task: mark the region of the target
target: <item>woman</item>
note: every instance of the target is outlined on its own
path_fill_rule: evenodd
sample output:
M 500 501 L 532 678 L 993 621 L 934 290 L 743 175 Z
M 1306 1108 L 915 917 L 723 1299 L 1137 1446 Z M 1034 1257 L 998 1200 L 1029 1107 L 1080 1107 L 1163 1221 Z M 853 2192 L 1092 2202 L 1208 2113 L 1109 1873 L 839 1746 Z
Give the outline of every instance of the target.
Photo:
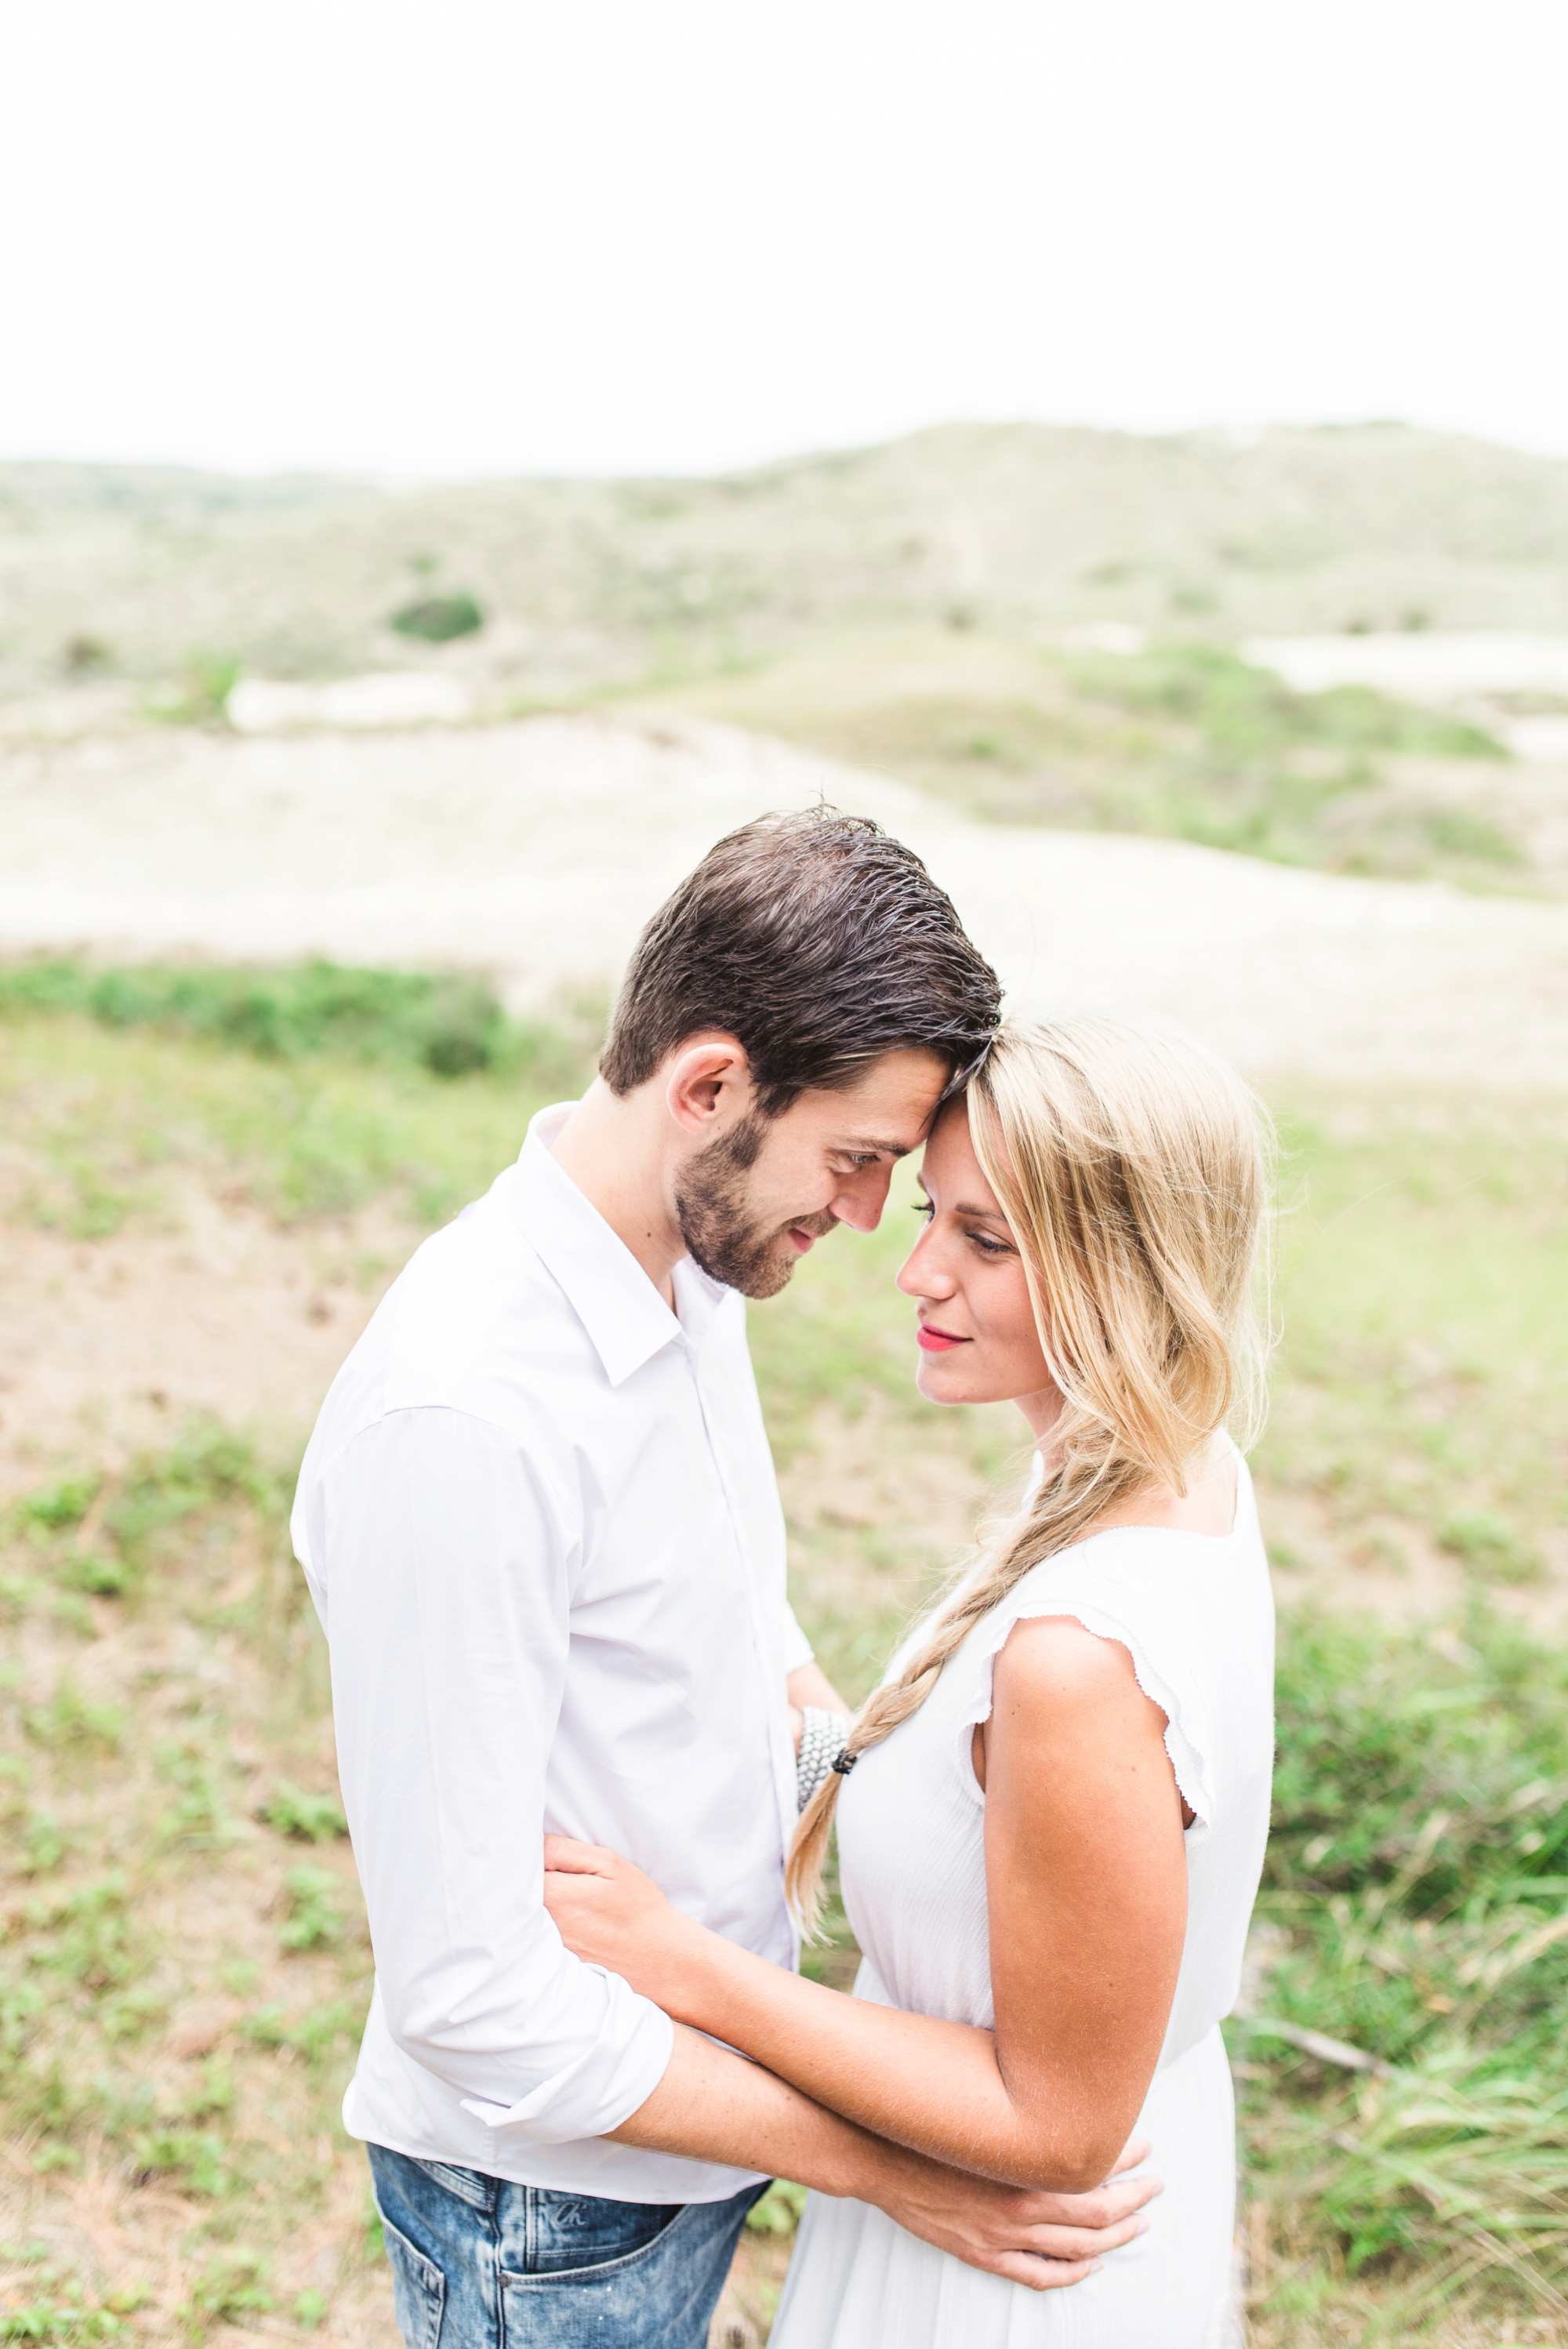
M 1254 1099 L 1226 1067 L 1190 1040 L 1095 1019 L 1004 1030 L 982 1072 L 935 1123 L 921 1170 L 926 1227 L 898 1278 L 918 1307 L 919 1391 L 934 1403 L 1016 1401 L 1039 1446 L 1034 1474 L 1015 1514 L 902 1646 L 802 1816 L 788 1870 L 790 1891 L 808 1923 L 836 1806 L 844 1902 L 864 1960 L 850 1996 L 771 1966 L 683 1918 L 638 1871 L 593 1847 L 552 1841 L 546 1897 L 566 1939 L 692 2024 L 745 2051 L 824 2104 L 890 2138 L 985 2177 L 1070 2191 L 1103 2180 L 1136 2124 L 1168 2183 L 1145 2231 L 1070 2290 L 1044 2292 L 960 2264 L 856 2201 L 810 2197 L 773 2333 L 774 2349 L 1000 2349 L 1055 2342 L 1083 2349 L 1200 2349 L 1223 2316 L 1233 2214 L 1233 2106 L 1220 2020 L 1233 2006 L 1266 1837 L 1273 1750 L 1273 1602 L 1249 1475 L 1226 1423 L 1255 1423 L 1263 1353 L 1253 1306 L 1267 1192 L 1264 1127 Z

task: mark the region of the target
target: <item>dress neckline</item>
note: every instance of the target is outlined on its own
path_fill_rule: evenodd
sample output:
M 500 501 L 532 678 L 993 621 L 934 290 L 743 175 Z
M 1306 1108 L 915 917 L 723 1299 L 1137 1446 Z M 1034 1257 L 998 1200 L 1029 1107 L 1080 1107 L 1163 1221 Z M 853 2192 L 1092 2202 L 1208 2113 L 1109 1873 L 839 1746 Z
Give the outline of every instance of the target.
M 1107 1526 L 1083 1535 L 1068 1547 L 1075 1550 L 1091 1542 L 1119 1535 L 1136 1535 L 1163 1537 L 1202 1543 L 1219 1548 L 1233 1543 L 1241 1533 L 1247 1512 L 1248 1473 L 1244 1455 L 1227 1429 L 1223 1436 L 1235 1467 L 1235 1495 L 1231 1526 L 1221 1534 L 1205 1534 L 1190 1527 L 1121 1523 Z M 1037 1448 L 1036 1459 L 1040 1462 L 1042 1455 Z M 1066 1550 L 1053 1555 L 1066 1556 Z

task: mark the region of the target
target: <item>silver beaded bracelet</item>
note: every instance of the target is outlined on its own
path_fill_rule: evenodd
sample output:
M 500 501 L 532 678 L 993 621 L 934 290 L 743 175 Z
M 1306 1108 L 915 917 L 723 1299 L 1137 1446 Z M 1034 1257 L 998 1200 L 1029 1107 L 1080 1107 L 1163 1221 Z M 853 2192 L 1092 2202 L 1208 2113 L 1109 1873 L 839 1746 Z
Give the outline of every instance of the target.
M 835 1757 L 842 1748 L 850 1728 L 851 1715 L 820 1708 L 804 1707 L 797 1767 L 798 1812 L 802 1812 L 833 1766 Z

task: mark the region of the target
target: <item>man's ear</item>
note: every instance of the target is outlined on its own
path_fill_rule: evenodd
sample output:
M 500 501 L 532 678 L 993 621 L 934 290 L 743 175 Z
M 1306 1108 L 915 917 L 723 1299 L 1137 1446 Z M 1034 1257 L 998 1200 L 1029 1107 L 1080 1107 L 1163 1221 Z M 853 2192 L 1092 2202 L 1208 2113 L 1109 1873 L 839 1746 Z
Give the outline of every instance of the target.
M 665 1068 L 665 1102 L 670 1116 L 682 1132 L 703 1141 L 715 1140 L 730 1131 L 749 1113 L 756 1096 L 747 1052 L 736 1038 L 724 1030 L 710 1030 L 689 1037 L 669 1056 Z

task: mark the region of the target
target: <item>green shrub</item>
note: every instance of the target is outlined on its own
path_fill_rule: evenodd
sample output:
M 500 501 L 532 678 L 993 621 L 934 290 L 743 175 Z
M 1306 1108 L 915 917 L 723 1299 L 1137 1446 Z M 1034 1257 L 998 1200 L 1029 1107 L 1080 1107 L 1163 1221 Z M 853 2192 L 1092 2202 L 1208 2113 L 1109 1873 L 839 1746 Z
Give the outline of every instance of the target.
M 464 975 L 367 969 L 318 958 L 277 969 L 144 965 L 95 969 L 72 958 L 37 957 L 0 969 L 0 1019 L 29 1012 L 75 1013 L 112 1028 L 147 1026 L 167 1033 L 194 1036 L 268 1059 L 291 1061 L 332 1054 L 362 1062 L 409 1064 L 446 1078 L 494 1070 L 552 1081 L 563 1063 L 558 1039 L 545 1029 L 510 1017 L 484 979 Z
M 1503 744 L 1479 726 L 1393 698 L 1364 686 L 1344 686 L 1315 693 L 1297 692 L 1270 669 L 1248 662 L 1229 649 L 1202 643 L 1176 642 L 1152 647 L 1140 656 L 1110 656 L 1073 664 L 1073 678 L 1081 691 L 1120 708 L 1185 721 L 1200 730 L 1207 755 L 1232 761 L 1274 757 L 1307 745 L 1353 752 L 1418 752 L 1437 756 L 1504 759 Z
M 102 1479 L 96 1476 L 78 1480 L 68 1480 L 24 1498 L 18 1506 L 18 1515 L 23 1526 L 48 1534 L 71 1529 L 81 1522 L 100 1488 Z
M 242 674 L 243 664 L 237 655 L 198 649 L 188 655 L 179 684 L 151 695 L 146 704 L 148 715 L 170 723 L 205 726 L 226 726 L 228 697 Z
M 69 636 L 62 648 L 61 664 L 67 675 L 80 678 L 98 674 L 114 667 L 113 650 L 105 640 L 89 632 L 82 631 Z
M 466 591 L 421 597 L 399 608 L 390 616 L 389 626 L 403 636 L 434 644 L 442 644 L 479 631 L 484 625 L 484 613 L 475 597 Z
M 285 1880 L 289 1913 L 278 1934 L 283 1950 L 293 1952 L 335 1945 L 345 1938 L 346 1923 L 338 1900 L 341 1887 L 337 1878 L 326 1870 L 306 1865 L 291 1869 Z
M 307 1793 L 285 1781 L 259 1809 L 257 1816 L 281 1834 L 314 1843 L 348 1835 L 347 1824 L 340 1805 L 335 1796 Z
M 1438 1536 L 1439 1547 L 1491 1578 L 1511 1582 L 1532 1581 L 1544 1571 L 1541 1553 L 1505 1518 L 1493 1510 L 1474 1510 L 1457 1514 L 1444 1524 Z
M 1450 759 L 1503 759 L 1505 746 L 1479 726 L 1354 685 L 1307 694 L 1222 646 L 1173 641 L 1130 657 L 1105 656 L 1071 664 L 1068 674 L 1080 694 L 1151 722 L 1147 740 L 1102 780 L 1094 821 L 1110 828 L 1151 832 L 1289 864 L 1410 877 L 1458 866 L 1457 877 L 1488 879 L 1488 871 L 1527 864 L 1526 851 L 1495 819 L 1457 806 L 1429 787 L 1383 794 L 1382 756 L 1413 754 Z

